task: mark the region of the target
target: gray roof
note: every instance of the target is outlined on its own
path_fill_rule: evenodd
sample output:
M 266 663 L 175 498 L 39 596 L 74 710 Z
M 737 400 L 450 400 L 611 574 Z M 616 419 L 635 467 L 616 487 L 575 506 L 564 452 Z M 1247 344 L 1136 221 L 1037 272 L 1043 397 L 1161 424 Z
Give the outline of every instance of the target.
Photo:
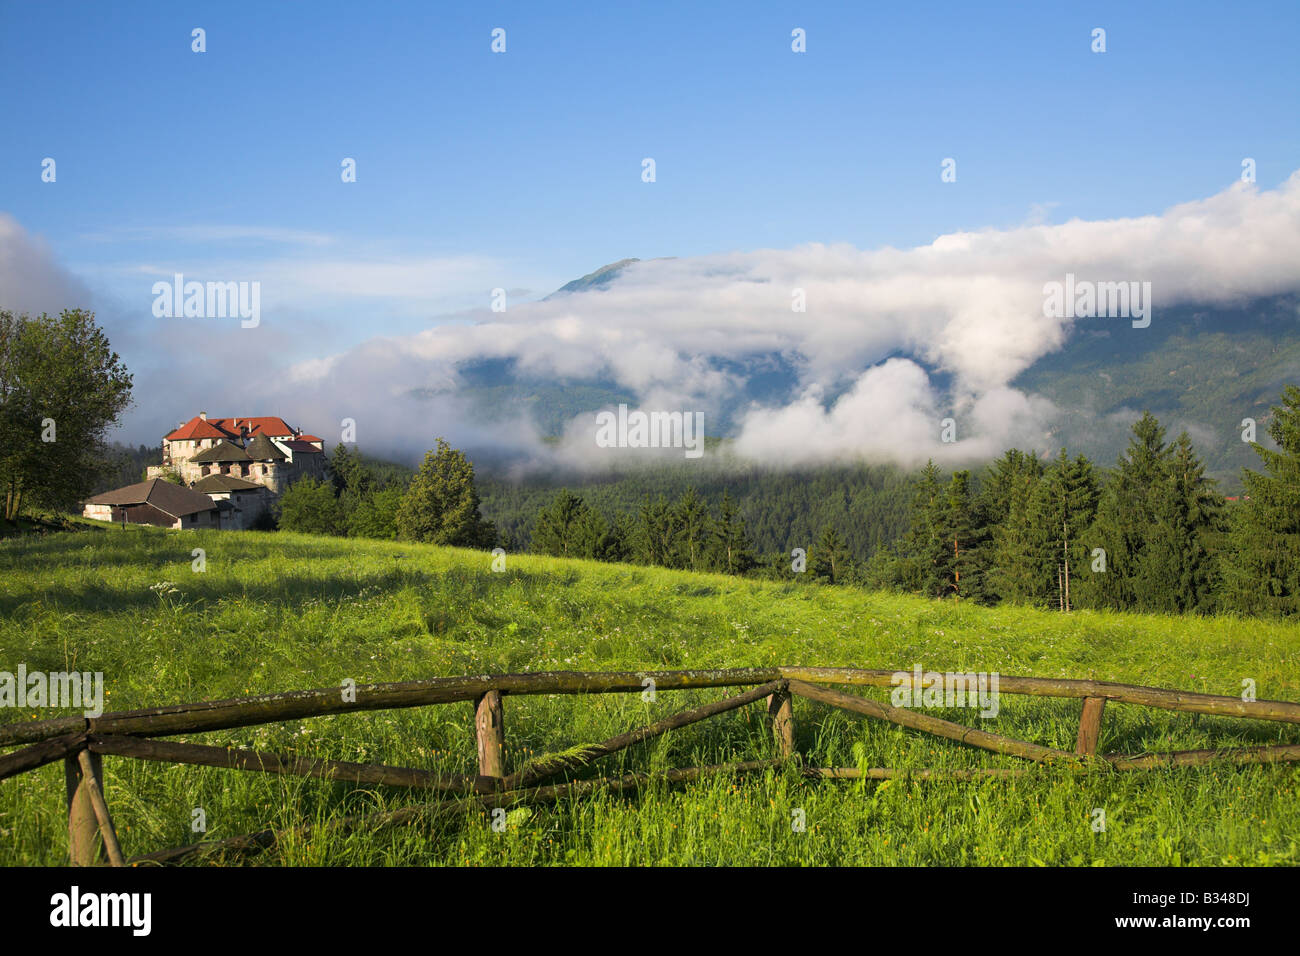
M 265 486 L 236 476 L 217 474 L 213 474 L 204 477 L 190 485 L 193 490 L 206 494 L 218 494 L 239 491 L 262 490 Z
M 259 433 L 252 438 L 248 443 L 245 450 L 248 458 L 261 461 L 266 460 L 287 460 L 289 456 L 267 437 Z
M 147 504 L 162 512 L 178 518 L 191 514 L 213 510 L 217 506 L 206 494 L 177 485 L 160 478 L 150 480 L 103 493 L 88 500 L 87 504 L 102 504 L 120 506 Z
M 214 445 L 195 454 L 190 460 L 194 462 L 202 463 L 241 461 L 246 461 L 251 458 L 245 450 L 232 442 L 222 439 Z

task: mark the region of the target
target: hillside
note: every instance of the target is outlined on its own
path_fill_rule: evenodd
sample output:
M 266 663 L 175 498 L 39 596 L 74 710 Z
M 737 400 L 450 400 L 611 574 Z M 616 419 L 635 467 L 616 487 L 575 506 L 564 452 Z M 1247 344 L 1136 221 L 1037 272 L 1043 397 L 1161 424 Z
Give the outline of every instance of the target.
M 278 534 L 187 533 L 131 528 L 0 541 L 0 669 L 97 670 L 105 674 L 108 710 L 312 687 L 447 675 L 549 669 L 639 669 L 786 663 L 994 671 L 1016 675 L 1094 677 L 1225 694 L 1239 694 L 1243 676 L 1256 680 L 1259 696 L 1300 700 L 1300 623 L 975 608 L 845 589 L 513 555 L 504 573 L 492 573 L 486 552 Z M 1293 765 L 1078 777 L 1050 768 L 1015 781 L 813 785 L 789 773 L 706 782 L 631 798 L 593 797 L 515 817 L 506 835 L 493 833 L 482 813 L 467 809 L 432 826 L 295 843 L 262 862 L 301 864 L 1011 864 L 1299 863 L 1300 769 Z M 412 802 L 403 792 L 106 757 L 107 796 L 128 854 L 190 843 L 191 808 L 205 808 L 209 839 Z M 467 772 L 475 760 L 467 705 L 348 715 L 187 738 L 318 756 Z M 719 695 L 715 692 L 670 692 L 648 705 L 636 695 L 507 699 L 508 761 L 610 736 Z M 797 703 L 797 746 L 821 765 L 965 767 L 1007 765 L 1014 761 Z M 1107 710 L 1102 747 L 1127 752 L 1300 741 L 1293 726 L 1202 717 L 1116 705 Z M 66 834 L 62 768 L 49 766 L 0 784 L 0 864 L 61 864 Z M 755 758 L 770 746 L 755 713 L 744 711 L 672 734 L 600 762 L 602 773 Z M 1078 726 L 1078 702 L 1008 696 L 995 723 L 997 731 L 1068 749 Z M 1107 832 L 1092 833 L 1089 813 L 1107 808 Z M 790 808 L 806 811 L 807 833 L 791 832 Z M 207 571 L 191 571 L 194 547 L 206 549 Z M 938 716 L 970 723 L 970 711 L 948 710 Z
M 1180 429 L 1188 428 L 1212 476 L 1221 480 L 1230 494 L 1240 488 L 1241 467 L 1258 468 L 1258 457 L 1241 439 L 1241 420 L 1253 416 L 1262 441 L 1270 407 L 1275 404 L 1283 385 L 1300 382 L 1300 299 L 1289 296 L 1212 309 L 1182 307 L 1167 311 L 1139 334 L 1119 334 L 1080 327 L 1062 351 L 1043 357 L 1014 382 L 1017 387 L 1048 396 L 1062 413 L 1054 429 L 1072 451 L 1083 451 L 1105 466 L 1112 465 L 1128 441 L 1128 429 L 1143 410 L 1150 410 L 1165 424 L 1172 439 Z

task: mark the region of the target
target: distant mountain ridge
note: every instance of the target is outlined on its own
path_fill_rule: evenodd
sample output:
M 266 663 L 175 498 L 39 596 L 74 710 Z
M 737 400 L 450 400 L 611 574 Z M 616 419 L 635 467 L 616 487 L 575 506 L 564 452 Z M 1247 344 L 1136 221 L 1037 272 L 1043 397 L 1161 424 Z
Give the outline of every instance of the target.
M 642 261 L 638 258 L 625 258 L 601 267 L 593 272 L 567 283 L 543 299 L 547 301 L 561 295 L 571 294 L 606 287 L 623 273 L 627 266 Z
M 1300 382 L 1300 295 L 1283 295 L 1225 306 L 1182 305 L 1157 314 L 1149 328 L 1130 333 L 1080 319 L 1063 348 L 1039 359 L 1012 382 L 1013 387 L 1051 399 L 1059 412 L 1039 453 L 1053 456 L 1061 445 L 1110 467 L 1127 444 L 1129 426 L 1148 409 L 1166 426 L 1170 440 L 1187 427 L 1210 471 L 1231 491 L 1238 487 L 1241 466 L 1256 467 L 1256 455 L 1240 438 L 1241 420 L 1254 417 L 1262 441 L 1269 407 L 1278 400 L 1283 384 Z M 555 435 L 576 415 L 635 400 L 635 395 L 618 383 L 597 378 L 556 380 L 522 376 L 513 361 L 470 362 L 461 367 L 462 390 L 484 420 L 499 419 L 524 407 L 544 434 Z M 739 415 L 752 403 L 783 404 L 797 396 L 799 372 L 791 356 L 772 354 L 737 360 L 712 359 L 712 367 L 737 375 L 749 384 L 710 420 L 707 432 L 714 437 L 732 434 Z M 640 258 L 623 258 L 563 285 L 546 299 L 606 289 Z M 937 390 L 946 390 L 950 381 L 918 356 L 902 355 L 926 367 Z M 834 391 L 825 397 L 829 404 L 839 395 Z

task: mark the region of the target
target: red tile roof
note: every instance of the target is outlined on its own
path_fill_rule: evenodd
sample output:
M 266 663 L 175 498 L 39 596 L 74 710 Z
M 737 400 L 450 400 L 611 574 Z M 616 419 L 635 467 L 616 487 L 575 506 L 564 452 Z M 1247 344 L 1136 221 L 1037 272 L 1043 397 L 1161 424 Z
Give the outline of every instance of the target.
M 196 416 L 165 436 L 163 440 L 190 440 L 208 438 L 222 438 L 235 437 L 218 428 L 210 421 L 205 421 Z
M 308 441 L 298 440 L 283 441 L 284 446 L 296 453 L 321 453 L 321 449 L 319 449 Z
M 272 438 L 294 435 L 294 431 L 282 418 L 275 416 L 264 416 L 262 417 L 247 417 L 216 419 L 217 425 L 237 435 L 247 428 L 249 435 L 264 434 Z M 238 428 L 234 425 L 238 421 Z
M 263 434 L 275 438 L 294 435 L 294 430 L 281 418 L 277 416 L 222 418 L 209 417 L 206 421 L 196 416 L 165 436 L 164 440 L 188 440 L 208 438 L 226 438 L 237 439 L 246 431 L 249 436 Z
M 298 440 L 309 442 L 323 442 L 323 439 L 316 436 L 304 433 L 298 436 Z

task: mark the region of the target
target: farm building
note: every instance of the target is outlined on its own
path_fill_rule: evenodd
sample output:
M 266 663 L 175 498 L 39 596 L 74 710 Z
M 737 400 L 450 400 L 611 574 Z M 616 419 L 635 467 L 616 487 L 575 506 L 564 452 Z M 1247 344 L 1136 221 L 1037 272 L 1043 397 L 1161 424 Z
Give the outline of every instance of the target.
M 206 494 L 157 478 L 106 492 L 90 499 L 85 503 L 84 513 L 86 517 L 107 521 L 143 524 L 175 528 L 220 527 L 220 509 L 217 503 Z

